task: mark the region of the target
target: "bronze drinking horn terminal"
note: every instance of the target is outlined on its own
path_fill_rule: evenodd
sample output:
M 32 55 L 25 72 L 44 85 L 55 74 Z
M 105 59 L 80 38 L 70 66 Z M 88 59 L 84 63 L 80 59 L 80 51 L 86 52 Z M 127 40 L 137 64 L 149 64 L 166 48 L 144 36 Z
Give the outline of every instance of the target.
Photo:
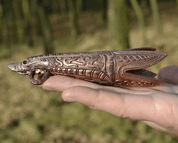
M 51 76 L 58 75 L 63 75 L 99 84 L 118 87 L 116 86 L 139 87 L 146 87 L 161 86 L 166 84 L 162 81 L 154 78 L 156 74 L 153 73 L 144 69 L 145 68 L 152 66 L 156 64 L 162 60 L 167 56 L 165 53 L 157 52 L 155 48 L 143 47 L 145 48 L 126 49 L 122 50 L 108 51 L 86 52 L 76 53 L 63 53 L 55 54 L 41 55 L 30 57 L 21 62 L 8 64 L 8 66 L 11 70 L 15 71 L 20 74 L 28 75 L 30 82 L 37 85 L 41 84 Z M 35 78 L 35 74 L 39 75 Z

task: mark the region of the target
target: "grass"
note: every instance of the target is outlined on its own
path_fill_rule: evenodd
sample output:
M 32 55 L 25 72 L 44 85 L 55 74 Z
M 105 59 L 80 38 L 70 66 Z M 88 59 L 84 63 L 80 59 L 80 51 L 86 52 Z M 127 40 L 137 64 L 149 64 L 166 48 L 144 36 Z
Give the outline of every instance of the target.
M 1 66 L 0 75 L 0 139 L 1 143 L 48 143 L 78 143 L 76 142 L 85 143 L 123 143 L 127 142 L 142 143 L 158 143 L 156 142 L 167 143 L 169 142 L 174 143 L 178 142 L 178 136 L 173 135 L 156 130 L 139 121 L 135 121 L 128 119 L 122 119 L 101 111 L 97 111 L 76 103 L 69 103 L 63 102 L 60 93 L 43 91 L 40 87 L 32 85 L 26 76 L 20 75 L 11 71 L 6 67 L 8 63 L 21 61 L 30 56 L 42 54 L 43 52 L 42 46 L 39 46 L 32 49 L 25 45 L 16 46 L 16 45 L 9 51 L 3 47 L 1 50 L 0 57 L 0 68 Z M 164 34 L 159 36 L 156 33 L 153 25 L 148 26 L 147 31 L 148 43 L 143 44 L 138 27 L 131 30 L 130 36 L 131 48 L 136 47 L 149 46 L 156 47 L 160 51 L 167 53 L 168 57 L 163 61 L 150 69 L 154 72 L 158 73 L 161 68 L 171 64 L 177 65 L 178 57 L 177 43 L 178 35 L 174 32 L 178 30 L 177 25 L 178 19 L 174 18 L 167 20 L 163 19 Z M 83 35 L 74 41 L 70 41 L 68 37 L 55 41 L 56 52 L 76 52 L 100 50 L 110 50 L 107 40 L 108 35 L 106 30 L 101 30 L 92 35 L 88 34 Z

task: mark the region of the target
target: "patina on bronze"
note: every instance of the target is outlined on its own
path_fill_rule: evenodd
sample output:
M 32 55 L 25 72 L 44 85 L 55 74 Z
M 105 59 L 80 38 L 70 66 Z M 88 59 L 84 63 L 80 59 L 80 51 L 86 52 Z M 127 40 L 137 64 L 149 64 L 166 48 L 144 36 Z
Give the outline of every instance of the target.
M 22 62 L 18 63 L 12 63 L 7 65 L 11 70 L 15 71 L 20 74 L 28 75 L 30 82 L 37 85 L 41 84 L 51 76 L 58 75 L 63 75 L 96 83 L 104 85 L 115 86 L 140 87 L 146 87 L 161 86 L 166 84 L 164 82 L 154 78 L 155 74 L 143 69 L 151 66 L 156 64 L 165 58 L 166 54 L 157 51 L 153 48 L 146 47 L 144 48 L 126 49 L 122 50 L 110 51 L 85 52 L 77 53 L 64 53 L 44 55 L 33 56 L 28 58 Z M 35 74 L 39 74 L 37 78 L 34 78 Z

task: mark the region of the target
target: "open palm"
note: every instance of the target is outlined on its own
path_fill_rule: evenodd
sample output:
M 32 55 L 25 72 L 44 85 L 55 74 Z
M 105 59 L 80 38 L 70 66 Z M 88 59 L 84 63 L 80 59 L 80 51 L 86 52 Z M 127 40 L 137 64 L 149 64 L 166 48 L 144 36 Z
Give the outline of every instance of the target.
M 62 97 L 65 101 L 72 102 L 77 102 L 99 110 L 103 110 L 119 117 L 128 118 L 136 120 L 140 120 L 154 128 L 168 132 L 177 133 L 178 135 L 178 84 L 178 67 L 174 66 L 170 66 L 163 69 L 159 71 L 159 78 L 168 83 L 172 83 L 173 84 L 168 84 L 164 86 L 148 88 L 123 88 L 104 86 L 84 81 L 63 76 L 54 76 L 49 78 L 42 86 L 45 90 L 52 91 L 57 91 L 62 92 Z

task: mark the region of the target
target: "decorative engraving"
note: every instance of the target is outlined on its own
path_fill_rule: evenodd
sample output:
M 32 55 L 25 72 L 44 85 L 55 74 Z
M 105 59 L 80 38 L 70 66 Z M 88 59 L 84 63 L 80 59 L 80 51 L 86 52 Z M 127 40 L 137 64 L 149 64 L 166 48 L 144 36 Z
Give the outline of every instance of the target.
M 56 63 L 57 61 L 56 65 L 59 66 L 63 66 L 63 63 L 61 62 L 62 58 L 56 58 Z
M 71 57 L 64 59 L 63 65 L 64 64 L 66 66 L 73 66 L 78 67 L 78 65 L 79 65 L 82 64 L 80 65 L 84 64 L 85 61 L 80 60 L 82 61 L 77 61 L 77 59 L 81 58 L 79 57 Z
M 157 58 L 157 56 L 151 55 L 119 55 L 116 57 L 116 61 L 119 62 L 131 62 L 135 61 L 146 60 L 152 58 Z
M 70 67 L 77 68 L 89 68 L 97 70 L 105 70 L 106 68 L 106 59 L 105 55 L 95 55 L 97 56 L 91 55 L 87 55 L 89 56 L 78 56 L 62 57 L 56 58 L 55 65 L 58 67 L 62 67 L 66 68 Z

